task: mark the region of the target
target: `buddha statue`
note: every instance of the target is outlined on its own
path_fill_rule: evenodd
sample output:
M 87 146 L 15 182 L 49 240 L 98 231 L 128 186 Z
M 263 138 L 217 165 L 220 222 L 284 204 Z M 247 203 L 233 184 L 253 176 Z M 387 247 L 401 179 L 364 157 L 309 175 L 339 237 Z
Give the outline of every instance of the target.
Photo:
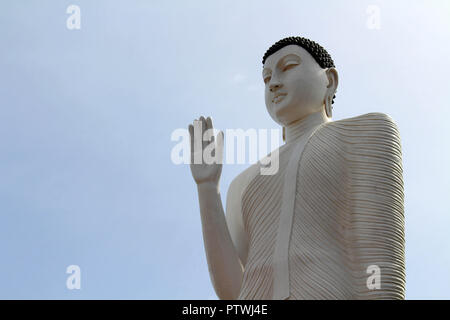
M 265 84 L 265 101 L 267 110 L 274 121 L 283 127 L 284 144 L 278 149 L 279 170 L 273 175 L 261 175 L 261 162 L 253 164 L 232 181 L 227 194 L 226 213 L 223 208 L 219 188 L 222 165 L 220 161 L 214 163 L 192 162 L 190 166 L 193 177 L 197 185 L 204 242 L 211 280 L 218 297 L 224 299 L 404 299 L 405 289 L 404 228 L 404 204 L 401 149 L 398 129 L 390 117 L 381 113 L 371 113 L 336 121 L 332 121 L 332 107 L 338 85 L 338 74 L 331 56 L 323 47 L 311 40 L 300 37 L 289 37 L 279 41 L 269 48 L 263 58 L 262 78 Z M 195 152 L 195 144 L 203 150 L 210 144 L 223 148 L 223 132 L 207 141 L 195 134 L 193 124 L 189 125 L 192 158 Z M 376 287 L 368 285 L 372 270 L 379 270 L 379 283 Z M 213 129 L 211 118 L 202 116 L 198 120 L 203 129 Z

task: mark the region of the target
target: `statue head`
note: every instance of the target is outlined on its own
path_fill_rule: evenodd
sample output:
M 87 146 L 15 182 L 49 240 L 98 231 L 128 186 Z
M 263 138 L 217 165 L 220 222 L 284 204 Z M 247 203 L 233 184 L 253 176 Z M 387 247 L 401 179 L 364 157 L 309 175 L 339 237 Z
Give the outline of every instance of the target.
M 265 83 L 265 101 L 268 112 L 275 121 L 283 126 L 304 118 L 310 114 L 325 110 L 327 117 L 332 118 L 332 106 L 338 84 L 338 75 L 331 57 L 325 49 L 313 41 L 300 37 L 290 37 L 281 40 L 270 47 L 264 55 L 263 60 L 263 79 Z

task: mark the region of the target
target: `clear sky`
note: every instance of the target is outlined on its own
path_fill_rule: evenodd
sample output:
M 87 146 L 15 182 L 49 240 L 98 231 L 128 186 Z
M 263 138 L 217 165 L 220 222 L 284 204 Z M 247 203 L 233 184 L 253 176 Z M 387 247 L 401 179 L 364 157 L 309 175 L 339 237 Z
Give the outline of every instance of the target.
M 407 299 L 450 299 L 450 211 L 448 203 L 450 178 L 449 115 L 450 1 L 412 1 L 355 1 L 179 1 L 45 0 L 21 1 L 7 0 L 0 5 L 0 298 L 123 299 L 216 299 L 209 277 L 203 244 L 196 188 L 188 166 L 172 164 L 170 154 L 175 143 L 169 139 L 174 129 L 183 128 L 201 115 L 212 116 L 216 128 L 278 128 L 265 111 L 261 59 L 268 46 L 286 36 L 304 36 L 318 42 L 330 52 L 338 69 L 340 81 L 334 108 L 334 119 L 342 119 L 372 112 L 386 112 L 397 122 L 402 138 L 405 191 Z M 77 264 L 81 269 L 81 290 L 67 290 L 66 285 L 66 267 Z M 230 181 L 248 165 L 224 165 L 221 183 L 223 201 Z M 81 30 L 68 30 L 66 8 L 73 3 L 81 8 Z M 380 10 L 379 29 L 369 28 L 367 9 L 371 4 Z

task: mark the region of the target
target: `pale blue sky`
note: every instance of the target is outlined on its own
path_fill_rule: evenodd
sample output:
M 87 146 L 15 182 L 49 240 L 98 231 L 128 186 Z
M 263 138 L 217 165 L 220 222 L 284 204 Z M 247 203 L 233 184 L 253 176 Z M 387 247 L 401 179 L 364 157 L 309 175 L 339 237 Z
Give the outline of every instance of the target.
M 450 187 L 449 110 L 450 3 L 446 0 L 438 1 L 205 1 L 113 1 L 109 0 L 21 1 L 8 0 L 0 4 L 0 230 L 0 298 L 123 299 L 215 299 L 205 259 L 196 191 L 188 166 L 171 164 L 170 153 L 175 143 L 169 139 L 173 129 L 184 128 L 199 115 L 211 115 L 217 128 L 278 128 L 265 111 L 261 73 L 261 60 L 266 48 L 285 36 L 298 35 L 308 37 L 322 44 L 332 55 L 341 76 L 334 111 L 335 120 L 372 112 L 383 112 L 393 116 L 401 132 L 404 162 L 406 235 L 407 299 L 450 298 L 450 213 L 448 201 Z M 81 290 L 66 290 L 66 266 L 78 264 L 82 271 Z M 71 3 L 81 7 L 81 30 L 68 30 L 66 9 Z M 221 181 L 223 201 L 231 179 L 247 166 L 225 164 Z M 371 30 L 366 27 L 368 5 L 377 5 L 381 11 L 381 30 Z

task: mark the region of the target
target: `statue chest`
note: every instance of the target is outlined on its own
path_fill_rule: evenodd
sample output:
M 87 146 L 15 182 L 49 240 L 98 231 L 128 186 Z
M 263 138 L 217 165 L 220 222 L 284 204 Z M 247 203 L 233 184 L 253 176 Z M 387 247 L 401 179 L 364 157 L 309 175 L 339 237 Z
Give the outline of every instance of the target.
M 316 168 L 303 167 L 303 162 L 299 160 L 296 174 L 295 196 L 291 229 L 288 245 L 288 254 L 285 264 L 289 266 L 289 286 L 295 290 L 299 290 L 310 277 L 314 277 L 322 272 L 325 278 L 336 271 L 342 276 L 340 280 L 334 280 L 342 292 L 336 291 L 327 293 L 342 297 L 349 295 L 346 272 L 340 268 L 345 265 L 345 241 L 341 231 L 345 229 L 345 220 L 341 219 L 341 211 L 330 197 L 326 199 L 321 198 L 321 194 L 327 193 L 326 189 L 320 192 L 309 187 L 312 173 L 315 180 L 321 182 L 323 188 L 327 189 L 327 173 Z M 242 297 L 251 295 L 252 291 L 247 288 L 258 283 L 266 289 L 264 298 L 271 299 L 274 293 L 274 279 L 277 279 L 277 243 L 280 231 L 279 227 L 283 204 L 283 193 L 286 178 L 291 174 L 288 170 L 288 164 L 294 148 L 287 148 L 280 151 L 279 164 L 279 170 L 276 175 L 268 176 L 258 175 L 251 180 L 243 194 L 242 201 L 242 214 L 244 225 L 249 241 L 249 249 L 247 263 L 245 267 Z M 314 297 L 308 293 L 296 291 L 306 297 Z

